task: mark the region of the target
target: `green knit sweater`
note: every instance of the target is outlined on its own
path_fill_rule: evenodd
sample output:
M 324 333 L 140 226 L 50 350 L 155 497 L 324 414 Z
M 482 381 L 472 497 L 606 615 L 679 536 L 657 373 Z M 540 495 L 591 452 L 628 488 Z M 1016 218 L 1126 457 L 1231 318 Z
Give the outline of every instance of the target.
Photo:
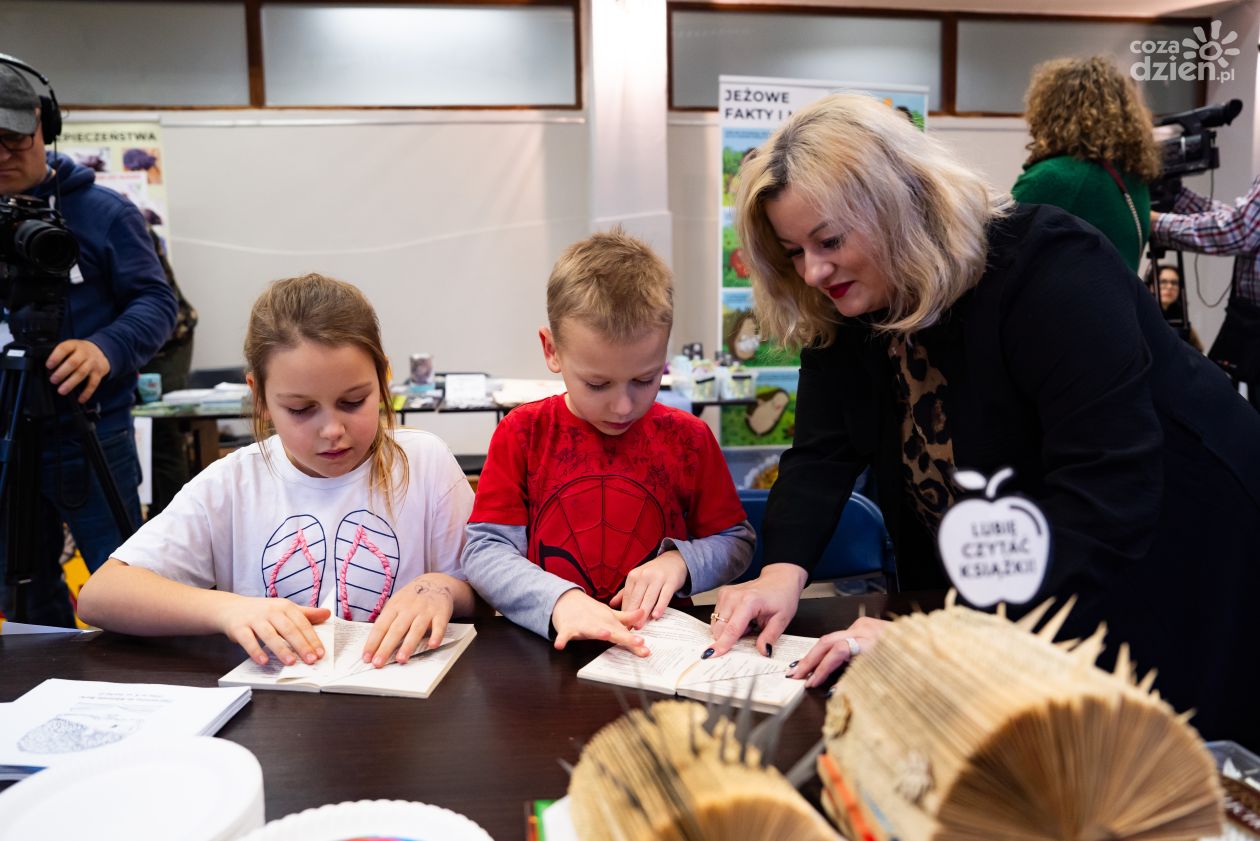
M 1148 186 L 1135 177 L 1125 173 L 1121 174 L 1136 209 L 1141 229 L 1140 241 L 1132 213 L 1113 179 L 1101 165 L 1067 156 L 1061 156 L 1042 160 L 1027 168 L 1019 177 L 1012 188 L 1012 194 L 1019 203 L 1036 203 L 1057 206 L 1094 226 L 1115 246 L 1131 269 L 1136 272 L 1142 251 L 1149 238 L 1150 220 L 1150 199 Z

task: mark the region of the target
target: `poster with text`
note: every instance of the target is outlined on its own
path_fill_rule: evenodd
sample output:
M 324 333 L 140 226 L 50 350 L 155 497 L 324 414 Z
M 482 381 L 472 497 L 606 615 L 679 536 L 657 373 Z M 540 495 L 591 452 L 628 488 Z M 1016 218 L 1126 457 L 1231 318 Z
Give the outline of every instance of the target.
M 727 406 L 722 410 L 720 440 L 723 447 L 774 446 L 790 445 L 794 432 L 796 384 L 799 366 L 799 354 L 778 349 L 760 335 L 753 310 L 750 271 L 734 226 L 735 197 L 738 191 L 740 166 L 750 153 L 765 142 L 793 112 L 829 94 L 842 91 L 865 93 L 900 111 L 920 130 L 926 130 L 928 91 L 926 87 L 722 75 L 719 81 L 719 159 L 722 167 L 719 202 L 720 241 L 719 330 L 717 345 L 748 367 L 756 369 L 758 404 L 748 409 Z
M 107 123 L 69 122 L 58 141 L 58 150 L 80 164 L 95 171 L 97 183 L 129 198 L 140 210 L 146 221 L 169 248 L 169 226 L 167 192 L 163 168 L 164 156 L 161 125 L 156 122 L 127 122 Z

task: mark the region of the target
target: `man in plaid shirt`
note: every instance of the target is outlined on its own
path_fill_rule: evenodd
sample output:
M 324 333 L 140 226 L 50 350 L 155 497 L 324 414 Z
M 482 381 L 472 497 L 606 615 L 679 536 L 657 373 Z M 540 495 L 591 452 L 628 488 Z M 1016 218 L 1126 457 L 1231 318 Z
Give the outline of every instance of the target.
M 1167 248 L 1209 254 L 1236 256 L 1231 291 L 1231 301 L 1239 300 L 1260 307 L 1260 177 L 1257 177 L 1246 195 L 1230 205 L 1220 201 L 1206 199 L 1183 187 L 1177 195 L 1172 213 L 1151 213 L 1151 237 L 1153 244 Z M 1247 383 L 1250 401 L 1260 409 L 1260 382 Z

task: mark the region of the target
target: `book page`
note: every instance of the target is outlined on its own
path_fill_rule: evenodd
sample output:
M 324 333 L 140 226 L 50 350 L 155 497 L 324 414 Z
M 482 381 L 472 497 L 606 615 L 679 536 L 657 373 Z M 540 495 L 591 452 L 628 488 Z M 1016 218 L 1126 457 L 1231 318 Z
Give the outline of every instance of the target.
M 754 674 L 736 674 L 716 681 L 698 680 L 692 683 L 690 673 L 679 690 L 679 695 L 705 701 L 732 698 L 741 703 L 751 693 L 753 708 L 765 712 L 770 712 L 793 703 L 804 693 L 806 681 L 788 678 L 784 669 L 771 672 L 762 672 Z
M 703 651 L 712 645 L 710 625 L 676 609 L 667 609 L 662 618 L 649 622 L 640 632 L 652 653 L 646 658 L 640 658 L 621 647 L 610 648 L 578 672 L 579 677 L 619 685 L 707 698 L 746 697 L 750 686 L 755 682 L 754 702 L 763 709 L 780 707 L 795 700 L 803 690 L 803 682 L 785 678 L 789 663 L 800 658 L 818 641 L 814 638 L 783 634 L 774 645 L 773 658 L 757 653 L 754 635 L 744 638 L 725 656 L 702 659 Z
M 650 641 L 658 639 L 689 641 L 695 643 L 697 658 L 712 644 L 711 626 L 703 621 L 676 609 L 667 608 L 662 618 L 650 622 L 638 633 Z M 773 644 L 773 660 L 782 663 L 783 670 L 787 670 L 787 664 L 804 656 L 818 640 L 817 638 L 782 634 Z M 768 659 L 756 649 L 756 633 L 752 632 L 740 639 L 732 648 L 730 653 L 741 653 L 764 660 Z
M 709 625 L 681 611 L 671 608 L 667 608 L 661 618 L 649 621 L 642 629 L 636 632 L 647 640 L 651 649 L 652 640 L 671 640 L 690 643 L 696 647 L 696 657 L 700 656 L 712 643 Z
M 619 646 L 611 647 L 578 672 L 578 677 L 612 684 L 673 694 L 683 673 L 700 658 L 703 652 L 711 643 L 708 625 L 684 612 L 668 607 L 661 618 L 648 622 L 643 629 L 636 632 L 643 637 L 651 653 L 648 657 L 642 658 Z
M 818 640 L 814 638 L 783 634 L 773 645 L 773 654 L 768 658 L 756 650 L 754 636 L 744 637 L 725 655 L 698 662 L 684 675 L 679 685 L 679 694 L 703 700 L 734 698 L 738 700 L 748 697 L 751 689 L 753 705 L 759 710 L 768 711 L 794 703 L 804 691 L 804 681 L 786 678 L 790 663 L 803 657 Z
M 361 660 L 362 647 L 371 628 L 369 623 L 343 622 L 337 633 L 339 662 L 344 664 L 323 686 L 330 691 L 427 697 L 475 636 L 474 626 L 466 623 L 449 623 L 441 645 L 435 649 L 419 648 L 406 664 L 399 664 L 392 659 L 379 669 Z
M 210 735 L 251 696 L 248 688 L 200 688 L 154 684 L 131 684 L 55 679 L 48 679 L 6 707 L 0 720 L 0 765 L 39 769 L 100 746 L 126 740 L 177 735 Z
M 578 671 L 579 678 L 673 694 L 680 678 L 699 658 L 693 639 L 679 640 L 661 636 L 650 637 L 645 633 L 651 653 L 646 657 L 639 657 L 621 646 L 611 647 Z
M 693 663 L 679 683 L 680 688 L 702 684 L 763 675 L 782 675 L 786 673 L 786 665 L 773 658 L 732 651 L 726 655 L 698 661 Z
M 338 623 L 351 624 L 334 618 L 313 627 L 325 650 L 325 656 L 313 664 L 307 664 L 300 661 L 287 666 L 268 650 L 269 658 L 268 663 L 260 665 L 251 659 L 247 659 L 220 679 L 220 684 L 261 686 L 294 684 L 318 687 L 333 675 Z
M 334 667 L 325 680 L 326 684 L 336 683 L 360 673 L 376 670 L 370 662 L 364 662 L 362 656 L 363 647 L 373 627 L 372 623 L 338 620 L 333 656 Z M 464 623 L 448 623 L 442 642 L 436 649 L 428 650 L 429 636 L 423 637 L 410 658 L 426 656 L 450 647 L 463 640 L 472 626 Z M 393 659 L 396 652 L 391 652 L 382 669 L 399 666 Z
M 773 644 L 773 660 L 782 663 L 785 671 L 788 663 L 800 659 L 818 642 L 818 638 L 782 634 Z M 731 653 L 739 652 L 766 659 L 756 648 L 756 635 L 744 637 L 731 649 Z

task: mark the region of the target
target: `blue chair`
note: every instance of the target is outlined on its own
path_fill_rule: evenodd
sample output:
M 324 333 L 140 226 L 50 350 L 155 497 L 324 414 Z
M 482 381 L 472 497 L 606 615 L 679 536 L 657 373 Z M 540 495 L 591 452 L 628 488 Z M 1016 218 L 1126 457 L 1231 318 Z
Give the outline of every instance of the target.
M 882 573 L 891 577 L 894 570 L 892 544 L 885 528 L 881 511 L 870 499 L 856 492 L 850 496 L 836 529 L 813 573 L 813 580 L 828 580 L 861 577 L 871 577 Z M 765 562 L 761 534 L 769 491 L 757 489 L 740 489 L 739 496 L 749 520 L 757 534 L 758 543 L 750 566 L 736 581 L 744 581 L 756 578 Z

